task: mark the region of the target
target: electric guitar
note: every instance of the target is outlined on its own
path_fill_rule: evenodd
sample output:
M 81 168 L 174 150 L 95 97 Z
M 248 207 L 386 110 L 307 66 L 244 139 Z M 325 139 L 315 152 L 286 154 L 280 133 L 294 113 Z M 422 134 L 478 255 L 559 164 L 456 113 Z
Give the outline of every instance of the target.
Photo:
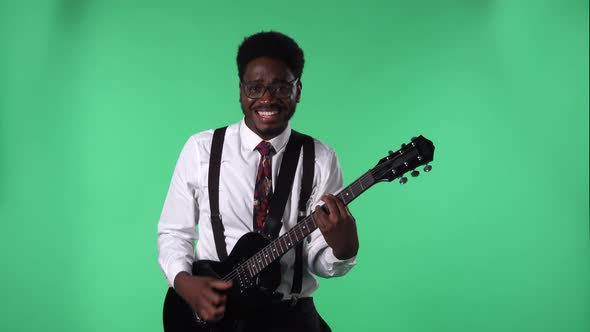
M 197 332 L 216 331 L 231 327 L 236 320 L 251 317 L 263 306 L 271 302 L 273 293 L 280 283 L 280 270 L 279 259 L 288 251 L 302 241 L 317 228 L 314 212 L 300 221 L 286 233 L 272 241 L 256 232 L 247 233 L 239 239 L 227 259 L 222 262 L 201 260 L 194 263 L 192 271 L 193 275 L 211 276 L 223 280 L 233 280 L 233 286 L 227 293 L 226 311 L 221 321 L 202 321 L 191 308 L 173 289 L 169 288 L 164 304 L 163 329 L 167 332 L 190 331 Z M 366 190 L 378 182 L 391 181 L 398 178 L 401 185 L 409 181 L 405 175 L 409 171 L 412 177 L 417 177 L 420 173 L 416 168 L 425 164 L 424 171 L 429 173 L 431 166 L 427 164 L 432 161 L 434 156 L 434 144 L 422 136 L 414 138 L 395 152 L 389 150 L 389 155 L 379 160 L 376 166 L 368 171 L 350 185 L 339 192 L 336 197 L 347 205 Z

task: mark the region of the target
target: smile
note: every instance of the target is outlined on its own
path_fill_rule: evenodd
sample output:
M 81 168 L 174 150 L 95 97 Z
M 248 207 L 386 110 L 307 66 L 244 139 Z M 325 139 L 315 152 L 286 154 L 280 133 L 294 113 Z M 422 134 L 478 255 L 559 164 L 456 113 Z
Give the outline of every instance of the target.
M 266 123 L 268 122 L 269 123 L 278 121 L 278 120 L 280 116 L 280 110 L 270 109 L 260 109 L 255 111 L 255 112 L 260 120 L 261 121 Z
M 263 117 L 270 117 L 275 115 L 279 113 L 278 111 L 257 111 L 258 114 Z

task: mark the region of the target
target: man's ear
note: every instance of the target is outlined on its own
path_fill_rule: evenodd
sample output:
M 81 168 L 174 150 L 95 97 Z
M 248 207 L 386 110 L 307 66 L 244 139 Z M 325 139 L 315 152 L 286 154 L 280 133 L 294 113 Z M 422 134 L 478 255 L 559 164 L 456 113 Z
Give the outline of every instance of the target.
M 296 102 L 299 103 L 301 95 L 302 88 L 302 84 L 301 80 L 298 80 L 297 85 L 297 91 L 296 98 Z

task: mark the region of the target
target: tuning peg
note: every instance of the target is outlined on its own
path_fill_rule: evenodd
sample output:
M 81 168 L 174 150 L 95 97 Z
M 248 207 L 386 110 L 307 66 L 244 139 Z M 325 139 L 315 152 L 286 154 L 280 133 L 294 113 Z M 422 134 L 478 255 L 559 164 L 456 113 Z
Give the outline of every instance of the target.
M 430 165 L 426 165 L 423 170 L 426 172 L 430 172 L 432 168 L 432 166 Z
M 399 182 L 403 185 L 403 184 L 407 183 L 408 179 L 407 177 L 401 177 Z
M 401 147 L 402 149 L 406 148 L 407 145 L 406 144 L 402 144 Z
M 416 137 L 415 136 L 411 138 L 411 140 L 412 142 L 416 140 L 418 138 Z
M 389 155 L 393 155 L 395 153 L 391 150 L 388 151 Z
M 411 176 L 414 177 L 418 177 L 420 174 L 420 172 L 416 170 L 415 170 L 411 172 Z

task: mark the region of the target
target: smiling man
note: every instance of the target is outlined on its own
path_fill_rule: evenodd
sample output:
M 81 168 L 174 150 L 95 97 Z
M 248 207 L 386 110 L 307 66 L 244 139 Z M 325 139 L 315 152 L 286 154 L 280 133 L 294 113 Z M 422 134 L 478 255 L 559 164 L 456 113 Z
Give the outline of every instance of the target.
M 175 169 L 158 226 L 159 263 L 170 285 L 164 309 L 164 326 L 166 331 L 331 331 L 316 310 L 311 297 L 318 286 L 317 276 L 328 278 L 344 275 L 354 266 L 359 244 L 355 221 L 346 206 L 334 196 L 342 187 L 342 176 L 337 158 L 333 150 L 318 140 L 296 133 L 288 124 L 302 95 L 303 51 L 292 38 L 278 32 L 261 32 L 245 38 L 239 48 L 237 57 L 240 99 L 244 120 L 222 129 L 205 131 L 191 136 L 182 150 Z M 297 225 L 298 217 L 312 213 L 319 230 L 311 233 L 300 245 L 279 256 L 280 260 L 258 274 L 255 267 L 248 267 L 244 275 L 261 289 L 252 303 L 236 301 L 245 282 L 238 269 L 224 275 L 222 263 L 214 266 L 212 262 L 226 262 L 230 270 L 238 263 L 252 256 L 253 240 L 241 237 L 252 232 L 265 235 L 261 250 L 268 240 L 284 234 Z M 232 305 L 250 308 L 247 315 L 230 316 Z M 198 265 L 210 261 L 207 269 L 207 273 L 199 273 Z M 275 272 L 270 284 L 261 276 Z M 189 323 L 181 323 L 185 311 L 189 313 Z

